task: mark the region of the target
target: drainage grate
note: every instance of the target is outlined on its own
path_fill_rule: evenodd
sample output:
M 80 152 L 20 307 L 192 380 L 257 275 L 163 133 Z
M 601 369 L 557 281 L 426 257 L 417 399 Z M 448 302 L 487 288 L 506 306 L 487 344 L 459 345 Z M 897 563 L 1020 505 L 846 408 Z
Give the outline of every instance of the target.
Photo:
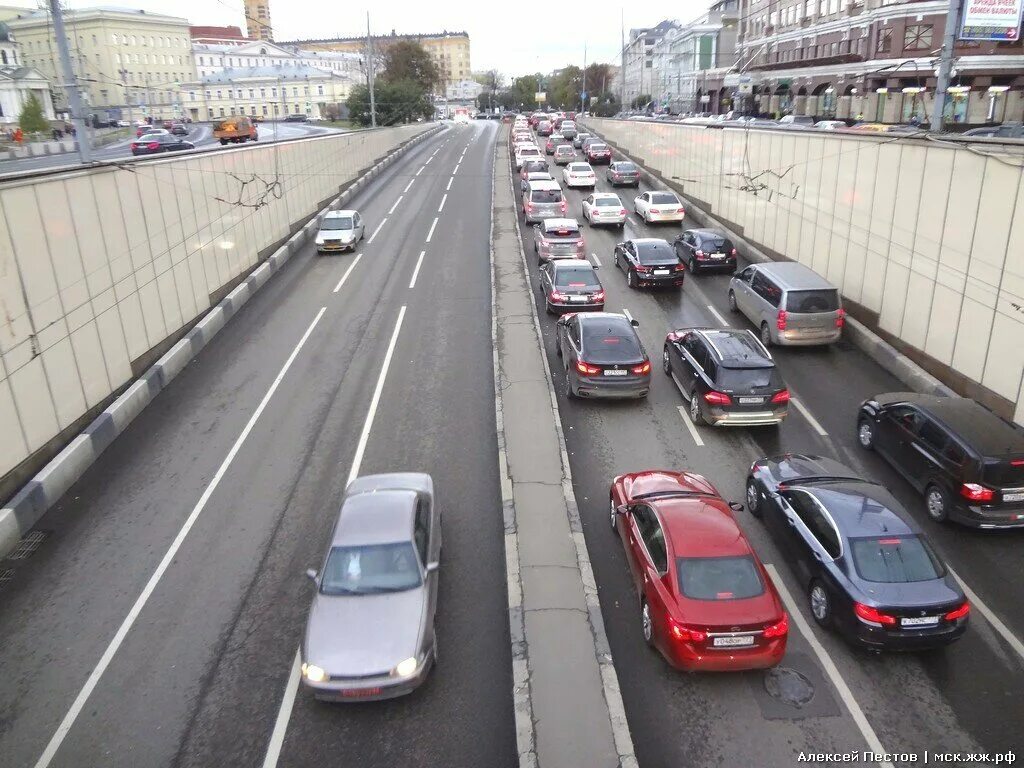
M 34 554 L 48 536 L 50 532 L 35 530 L 30 532 L 22 538 L 15 550 L 8 555 L 8 560 L 23 560 L 28 558 Z
M 13 579 L 15 573 L 14 569 L 8 569 L 4 570 L 0 570 L 0 587 L 4 586 L 5 584 Z

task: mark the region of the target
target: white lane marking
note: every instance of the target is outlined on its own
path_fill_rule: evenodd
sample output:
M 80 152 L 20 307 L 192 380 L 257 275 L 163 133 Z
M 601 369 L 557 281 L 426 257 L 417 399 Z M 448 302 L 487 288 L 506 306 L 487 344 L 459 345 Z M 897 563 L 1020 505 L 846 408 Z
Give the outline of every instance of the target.
M 424 163 L 424 167 L 429 164 L 432 160 L 433 159 L 433 155 L 431 155 L 431 157 Z
M 453 176 L 456 174 L 460 166 L 460 163 L 458 163 L 453 170 L 452 175 Z
M 409 289 L 413 289 L 415 285 L 419 271 L 425 255 L 425 250 L 420 253 L 413 272 L 412 278 L 409 285 Z
M 45 768 L 50 764 L 83 708 L 166 571 L 177 555 L 180 548 L 239 451 L 305 343 L 326 311 L 327 307 L 322 307 L 299 340 L 267 391 L 189 515 L 91 673 L 35 765 L 35 768 Z
M 276 765 L 279 759 L 285 735 L 290 718 L 300 681 L 301 651 L 297 649 L 286 687 L 275 723 L 263 764 L 264 768 L 270 768 Z
M 440 149 L 440 147 L 437 147 L 439 148 L 435 149 L 431 156 L 432 157 L 438 153 Z
M 358 253 L 333 290 L 333 293 L 338 293 L 359 261 L 363 253 Z
M 947 569 L 960 584 L 973 608 L 977 608 L 989 623 L 1003 638 L 1012 649 L 1024 660 L 1024 643 L 1011 633 L 1010 629 L 1005 624 L 967 585 L 947 563 Z
M 704 443 L 688 414 L 686 406 L 676 406 L 682 420 L 687 427 L 696 444 L 699 446 L 704 446 Z
M 299 686 L 301 666 L 301 649 L 297 649 L 295 659 L 290 670 L 285 690 L 263 764 L 263 768 L 276 768 Z M 379 403 L 383 387 L 406 311 L 404 304 L 400 310 L 397 322 L 387 349 L 379 377 L 374 392 L 346 484 L 350 484 L 358 475 L 368 439 Z
M 802 403 L 801 401 L 791 395 L 790 402 L 810 424 L 817 433 L 822 436 L 827 436 L 827 432 Z
M 435 217 L 430 229 L 426 238 L 426 242 L 430 242 L 436 226 L 440 217 Z
M 843 678 L 829 655 L 815 635 L 773 564 L 766 563 L 765 566 L 769 573 L 789 612 L 790 618 L 804 636 L 814 652 L 822 668 L 829 677 L 831 682 L 843 701 L 865 739 L 871 751 L 881 755 L 885 753 L 883 746 Z M 878 763 L 887 768 L 893 768 L 891 761 Z
M 709 311 L 722 326 L 729 327 L 730 325 L 726 320 L 712 305 L 708 304 L 707 308 Z
M 368 245 L 372 243 L 375 238 L 387 221 L 387 217 L 385 217 L 380 223 L 371 236 L 367 242 Z
M 419 168 L 416 173 L 415 176 L 419 176 L 422 171 L 424 170 L 425 166 L 425 165 Z
M 601 267 L 602 265 L 600 260 L 596 254 L 597 253 L 591 253 L 591 257 L 594 263 L 597 267 Z
M 631 314 L 628 309 L 624 308 L 621 312 L 632 325 L 633 320 L 633 316 Z
M 638 221 L 632 216 L 627 216 L 628 220 L 635 226 L 639 226 L 640 225 Z
M 439 206 L 438 210 L 439 214 L 443 209 L 445 203 L 447 199 L 447 193 L 445 193 Z
M 407 192 L 411 187 L 413 184 L 415 179 L 410 179 L 409 183 L 407 185 L 403 191 L 403 194 Z
M 454 180 L 454 176 L 450 178 L 446 187 L 446 191 L 449 191 L 451 187 Z
M 402 200 L 405 194 L 399 196 L 399 197 L 395 202 L 389 211 L 389 215 L 393 214 L 395 210 Z

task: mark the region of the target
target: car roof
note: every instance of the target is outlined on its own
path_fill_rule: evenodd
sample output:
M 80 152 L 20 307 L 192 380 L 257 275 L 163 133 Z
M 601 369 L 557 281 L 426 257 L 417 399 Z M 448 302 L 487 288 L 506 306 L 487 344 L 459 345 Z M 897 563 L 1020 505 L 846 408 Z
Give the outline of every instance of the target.
M 587 260 L 583 259 L 554 259 L 547 262 L 556 273 L 561 269 L 572 269 L 577 270 L 581 268 L 588 269 L 596 274 L 596 270 L 592 264 Z
M 646 501 L 656 509 L 664 527 L 667 539 L 671 541 L 673 555 L 685 557 L 719 557 L 751 554 L 751 548 L 735 519 L 722 500 L 708 497 L 653 499 Z
M 633 238 L 631 242 L 637 245 L 643 245 L 662 244 L 670 247 L 670 244 L 665 239 L 661 238 L 647 237 L 649 238 Z
M 729 239 L 726 235 L 719 231 L 705 228 L 694 229 L 686 230 L 687 232 L 704 237 L 716 237 L 724 239 Z
M 593 193 L 592 192 L 594 199 L 603 198 L 607 198 L 620 199 L 618 194 L 611 192 L 606 192 L 598 191 Z
M 548 171 L 527 171 L 527 180 L 534 180 L 551 179 L 552 177 Z
M 904 513 L 898 501 L 883 486 L 867 481 L 846 480 L 797 487 L 809 494 L 825 508 L 844 538 L 853 538 L 869 536 L 914 534 L 919 532 Z
M 384 543 L 410 540 L 418 493 L 409 489 L 387 489 L 361 492 L 345 498 L 332 539 L 332 546 Z
M 589 163 L 585 162 L 575 162 L 568 164 L 567 168 L 574 168 L 579 169 L 580 167 L 584 167 L 587 169 L 593 170 Z
M 536 190 L 550 190 L 561 189 L 557 181 L 550 179 L 543 179 L 530 182 L 529 183 L 530 188 Z
M 984 456 L 993 457 L 1024 453 L 1024 432 L 970 398 L 946 397 L 914 393 L 892 393 L 887 396 L 876 397 L 887 404 L 901 402 L 913 403 L 945 425 L 972 448 Z
M 352 217 L 358 212 L 353 209 L 341 209 L 343 210 L 329 211 L 325 214 L 325 218 L 331 218 Z
M 790 262 L 776 262 L 757 264 L 757 270 L 771 277 L 783 288 L 798 290 L 829 289 L 835 290 L 835 286 L 823 277 L 805 265 L 798 262 L 788 261 Z
M 758 368 L 771 368 L 775 365 L 771 356 L 761 343 L 750 331 L 743 329 L 716 328 L 698 329 L 697 332 L 703 336 L 720 356 L 723 367 L 743 369 Z
M 574 218 L 549 218 L 543 220 L 542 224 L 545 229 L 576 228 L 577 230 L 579 227 L 578 221 Z
M 620 332 L 624 331 L 628 331 L 635 336 L 635 330 L 627 317 L 619 313 L 597 312 L 582 312 L 575 315 L 580 320 L 581 326 L 594 326 L 599 324 L 606 323 L 610 331 Z

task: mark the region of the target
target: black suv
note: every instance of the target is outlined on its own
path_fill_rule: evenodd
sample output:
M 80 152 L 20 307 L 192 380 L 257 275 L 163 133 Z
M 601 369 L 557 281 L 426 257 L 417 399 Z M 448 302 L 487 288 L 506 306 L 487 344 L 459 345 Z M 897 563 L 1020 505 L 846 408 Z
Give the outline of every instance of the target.
M 692 275 L 705 269 L 718 268 L 725 268 L 732 272 L 736 271 L 737 263 L 737 252 L 731 241 L 720 233 L 706 229 L 686 230 L 674 240 L 673 246 L 680 260 L 686 263 Z
M 790 395 L 771 355 L 756 337 L 748 330 L 712 328 L 688 328 L 671 332 L 666 337 L 663 354 L 663 369 L 673 380 L 689 404 L 689 415 L 694 424 L 755 426 L 779 424 L 787 415 Z
M 857 433 L 860 446 L 879 452 L 916 488 L 924 493 L 927 515 L 937 522 L 950 520 L 981 528 L 1024 527 L 1024 431 L 970 399 L 906 393 L 889 393 L 876 396 L 862 403 L 858 416 Z

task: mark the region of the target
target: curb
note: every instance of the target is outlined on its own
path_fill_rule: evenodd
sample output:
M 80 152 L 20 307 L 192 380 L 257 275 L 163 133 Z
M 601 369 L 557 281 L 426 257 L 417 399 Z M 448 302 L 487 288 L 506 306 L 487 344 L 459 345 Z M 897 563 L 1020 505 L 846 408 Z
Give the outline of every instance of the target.
M 148 404 L 169 384 L 224 326 L 231 317 L 307 242 L 314 237 L 320 222 L 327 210 L 335 210 L 346 203 L 372 179 L 415 145 L 443 130 L 444 126 L 437 126 L 408 140 L 376 163 L 295 233 L 268 258 L 251 271 L 242 282 L 198 321 L 191 330 L 136 380 L 0 509 L 0 559 L 14 550 L 23 536 L 29 532 L 48 509 L 77 481 L 99 456 Z
M 960 397 L 958 393 L 933 376 L 848 313 L 842 337 L 855 345 L 869 357 L 915 392 L 939 396 Z M 698 206 L 679 188 L 680 195 L 687 200 L 686 213 L 702 226 L 711 226 L 722 231 L 736 244 L 743 249 L 743 254 L 751 263 L 765 263 L 775 261 L 747 239 L 722 223 Z M 617 144 L 601 137 L 619 155 L 637 165 L 648 180 L 656 180 L 663 185 L 673 188 L 677 186 L 626 153 Z

